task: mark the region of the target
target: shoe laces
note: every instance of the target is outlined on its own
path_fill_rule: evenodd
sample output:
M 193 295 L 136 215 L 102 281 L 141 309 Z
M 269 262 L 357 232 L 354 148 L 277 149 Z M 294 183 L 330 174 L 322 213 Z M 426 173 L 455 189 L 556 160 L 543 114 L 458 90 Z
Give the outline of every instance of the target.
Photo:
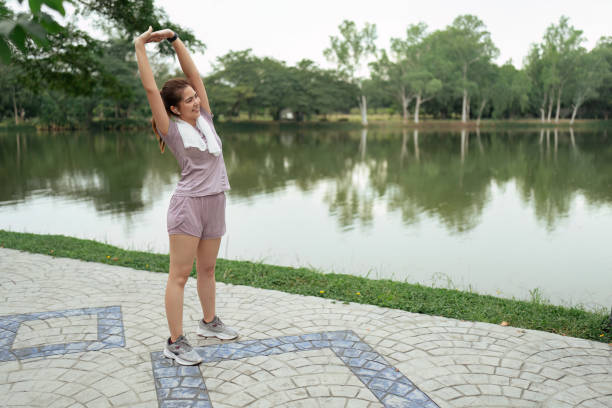
M 192 348 L 185 337 L 184 336 L 180 336 L 175 343 L 178 346 L 182 348 L 187 352 L 189 352 L 193 349 Z

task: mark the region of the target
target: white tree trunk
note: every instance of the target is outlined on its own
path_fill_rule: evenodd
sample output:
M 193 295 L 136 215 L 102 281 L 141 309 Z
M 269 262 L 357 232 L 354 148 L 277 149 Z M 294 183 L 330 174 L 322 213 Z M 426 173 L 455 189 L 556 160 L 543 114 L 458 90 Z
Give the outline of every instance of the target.
M 551 91 L 549 102 L 548 111 L 547 120 L 549 123 L 551 122 L 552 110 L 554 98 L 554 91 Z
M 482 113 L 486 105 L 486 99 L 483 99 L 483 100 L 479 109 L 477 121 L 477 128 L 480 124 Z
M 408 107 L 410 99 L 407 97 L 406 92 L 404 87 L 402 87 L 401 92 L 402 111 L 403 121 L 404 124 L 408 124 L 408 120 L 409 114 Z
M 547 95 L 545 92 L 544 96 L 544 100 L 543 98 L 542 104 L 540 108 L 541 118 L 541 122 L 544 123 L 545 121 L 545 116 L 546 110 L 545 112 L 546 105 Z
M 462 123 L 466 123 L 467 121 L 467 106 L 468 100 L 467 102 L 468 96 L 467 90 L 465 87 L 465 83 L 467 76 L 467 62 L 463 67 L 463 86 L 462 109 Z
M 467 89 L 464 89 L 463 91 L 462 106 L 462 122 L 465 123 L 467 122 Z
M 572 114 L 570 122 L 570 125 L 573 125 L 574 123 L 575 118 L 579 107 L 579 105 L 574 105 L 573 108 Z
M 421 102 L 421 93 L 419 92 L 416 97 L 415 107 L 414 116 L 414 120 L 415 124 L 418 124 L 419 122 L 419 114 Z
M 14 87 L 13 86 L 12 93 L 13 98 L 13 103 L 14 115 L 15 125 L 18 125 L 19 123 L 19 118 L 17 106 L 16 101 L 16 95 Z
M 562 88 L 559 88 L 558 94 L 557 97 L 557 105 L 556 110 L 555 123 L 557 123 L 559 122 L 560 112 L 561 98 L 562 92 Z
M 363 127 L 368 125 L 367 116 L 367 103 L 366 96 L 362 94 L 359 102 L 360 112 L 361 110 L 362 123 Z

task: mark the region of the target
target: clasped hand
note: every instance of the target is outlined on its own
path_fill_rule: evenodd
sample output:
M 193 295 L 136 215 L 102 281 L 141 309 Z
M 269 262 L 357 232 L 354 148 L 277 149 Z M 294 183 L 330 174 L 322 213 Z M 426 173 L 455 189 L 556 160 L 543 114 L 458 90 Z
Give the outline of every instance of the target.
M 174 36 L 174 32 L 169 29 L 164 29 L 156 31 L 152 31 L 152 27 L 149 26 L 148 30 L 139 36 L 134 39 L 134 43 L 136 44 L 140 43 L 145 44 L 151 42 L 159 42 L 165 39 L 170 38 Z

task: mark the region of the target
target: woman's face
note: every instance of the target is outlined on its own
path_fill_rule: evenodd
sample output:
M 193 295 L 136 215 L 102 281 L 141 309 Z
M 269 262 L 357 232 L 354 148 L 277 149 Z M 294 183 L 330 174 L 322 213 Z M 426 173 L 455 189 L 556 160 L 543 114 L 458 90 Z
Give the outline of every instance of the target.
M 195 120 L 199 117 L 200 113 L 200 98 L 192 87 L 188 86 L 189 87 L 184 88 L 182 94 L 182 98 L 177 107 L 180 113 L 179 117 L 184 120 L 188 121 L 191 119 Z

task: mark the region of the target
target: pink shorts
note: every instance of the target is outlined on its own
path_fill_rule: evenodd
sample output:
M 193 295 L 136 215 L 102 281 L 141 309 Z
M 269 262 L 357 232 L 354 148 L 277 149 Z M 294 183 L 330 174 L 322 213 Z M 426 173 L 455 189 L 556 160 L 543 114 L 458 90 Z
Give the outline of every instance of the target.
M 195 236 L 201 239 L 210 239 L 222 237 L 226 231 L 225 218 L 225 213 L 226 199 L 225 194 L 222 192 L 214 195 L 195 197 L 179 196 L 173 195 L 170 202 L 167 214 L 167 227 L 169 235 L 175 235 L 179 234 Z

